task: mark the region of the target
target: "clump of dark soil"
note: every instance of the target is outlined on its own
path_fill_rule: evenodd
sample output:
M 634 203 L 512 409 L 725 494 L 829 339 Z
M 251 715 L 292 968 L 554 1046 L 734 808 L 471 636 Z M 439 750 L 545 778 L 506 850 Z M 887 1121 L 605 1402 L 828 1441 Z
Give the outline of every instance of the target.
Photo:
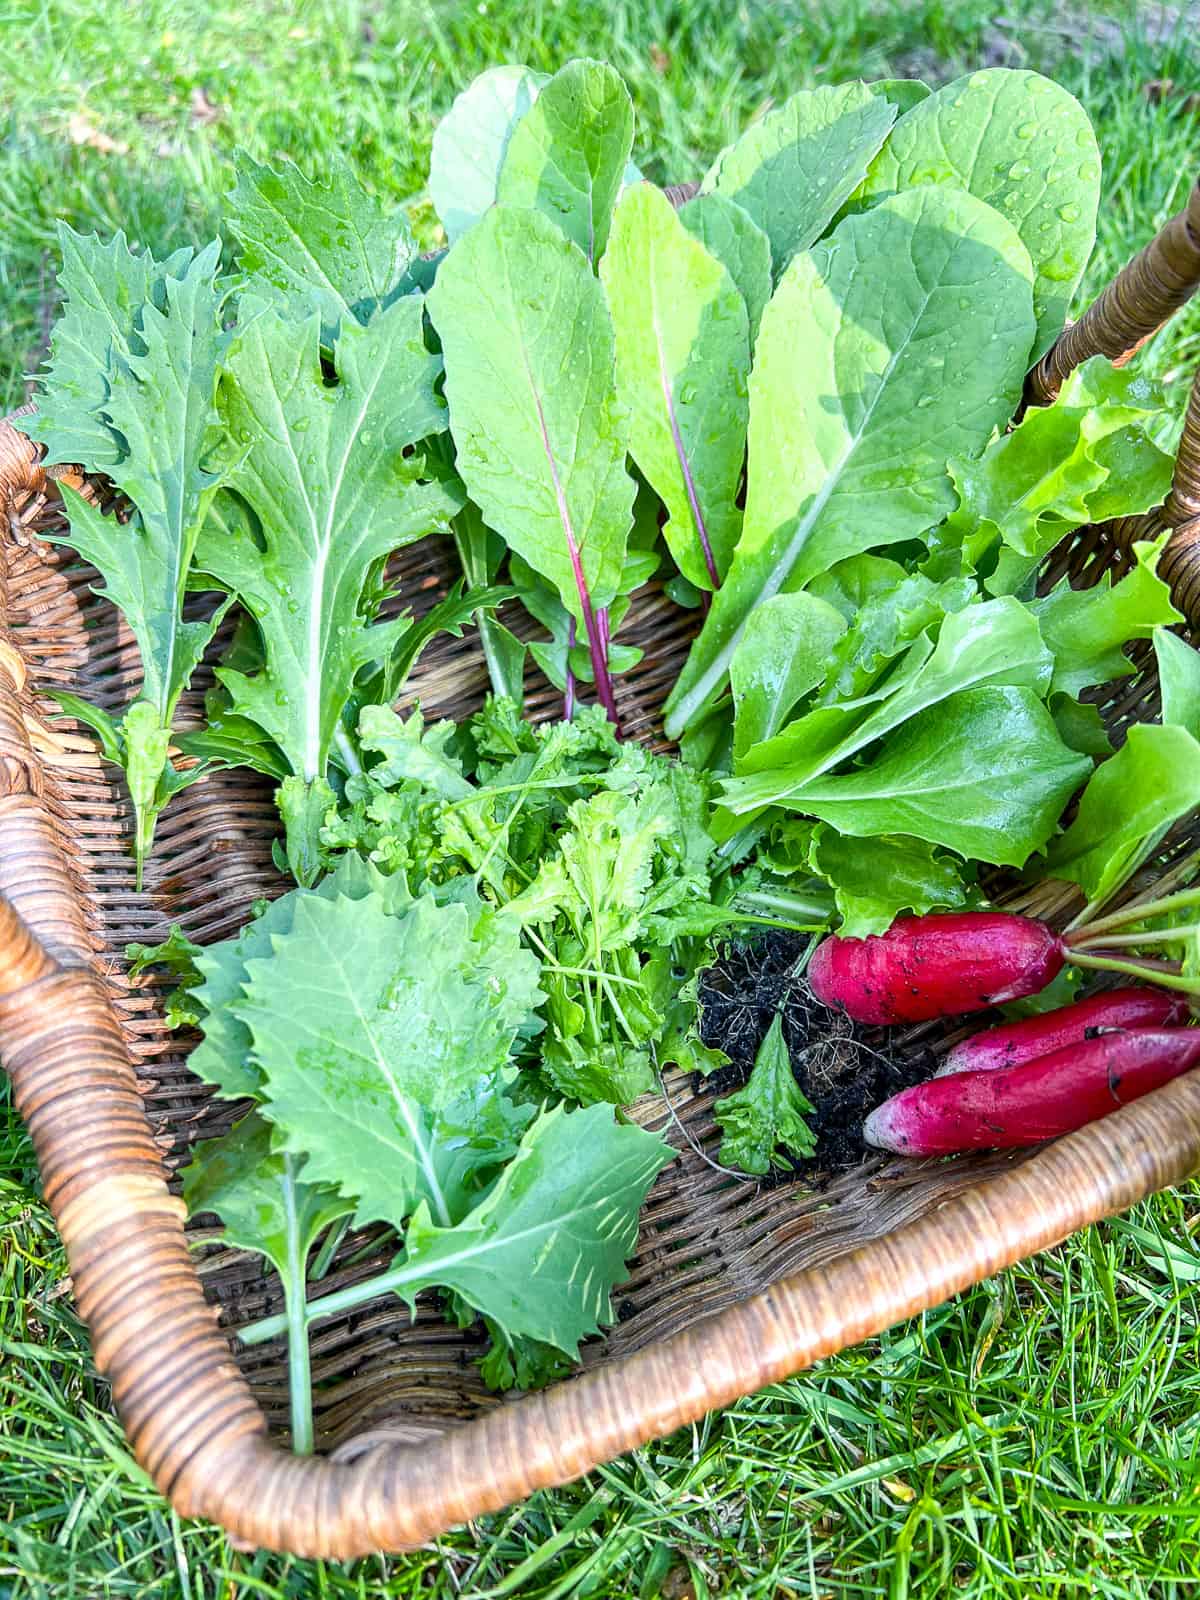
M 858 1163 L 867 1153 L 860 1134 L 866 1113 L 900 1089 L 929 1076 L 935 1068 L 926 1049 L 911 1044 L 896 1049 L 885 1029 L 859 1026 L 814 998 L 801 972 L 809 937 L 773 930 L 751 941 L 731 947 L 702 977 L 700 1031 L 705 1044 L 725 1051 L 731 1063 L 706 1080 L 721 1095 L 740 1087 L 749 1076 L 760 1045 L 777 1011 L 781 1013 L 794 1076 L 814 1110 L 808 1121 L 816 1137 L 816 1152 L 810 1159 L 793 1162 L 794 1171 L 834 1174 Z

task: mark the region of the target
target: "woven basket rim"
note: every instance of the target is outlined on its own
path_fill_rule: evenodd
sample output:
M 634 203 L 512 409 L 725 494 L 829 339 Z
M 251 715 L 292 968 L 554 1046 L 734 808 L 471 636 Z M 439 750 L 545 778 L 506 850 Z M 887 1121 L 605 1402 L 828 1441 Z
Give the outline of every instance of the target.
M 48 1201 L 66 1246 L 77 1300 L 137 1459 L 182 1515 L 208 1517 L 241 1542 L 308 1556 L 345 1558 L 419 1544 L 455 1525 L 552 1486 L 876 1333 L 1186 1176 L 1200 1167 L 1200 1073 L 1187 1076 L 945 1201 L 937 1210 L 817 1267 L 808 1268 L 664 1341 L 416 1444 L 380 1443 L 352 1460 L 294 1457 L 276 1446 L 215 1322 L 184 1239 L 182 1203 L 169 1191 L 110 990 L 95 965 L 86 904 L 47 810 L 44 757 L 21 654 L 4 617 L 0 633 L 0 1037 L 17 1107 L 31 1129 Z M 1096 352 L 1118 359 L 1134 349 L 1200 284 L 1200 183 L 1188 203 L 1034 368 L 1026 395 L 1035 403 L 1053 395 L 1073 366 Z M 1173 528 L 1160 568 L 1192 622 L 1200 623 L 1200 375 L 1188 406 L 1173 489 L 1163 509 L 1123 529 L 1123 538 Z M 53 489 L 29 440 L 0 423 L 0 502 L 15 530 L 22 501 Z M 151 1332 L 156 1359 L 144 1359 Z

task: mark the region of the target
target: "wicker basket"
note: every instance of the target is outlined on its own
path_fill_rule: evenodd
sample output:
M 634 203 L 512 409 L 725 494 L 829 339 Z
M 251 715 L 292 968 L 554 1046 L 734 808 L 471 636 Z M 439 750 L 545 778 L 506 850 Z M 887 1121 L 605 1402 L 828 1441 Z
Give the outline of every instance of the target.
M 276 1308 L 281 1295 L 257 1258 L 190 1237 L 169 1176 L 192 1142 L 227 1128 L 230 1109 L 188 1072 L 185 1041 L 167 1031 L 154 985 L 130 986 L 120 961 L 127 940 L 159 938 L 172 920 L 203 942 L 234 933 L 257 897 L 280 890 L 269 855 L 276 818 L 268 786 L 245 773 L 214 775 L 184 792 L 164 816 L 144 892 L 135 892 L 124 791 L 86 738 L 50 728 L 48 689 L 66 686 L 116 710 L 137 687 L 137 653 L 110 605 L 91 596 L 92 572 L 37 538 L 61 524 L 56 490 L 26 438 L 0 425 L 0 1037 L 17 1104 L 32 1132 L 49 1202 L 67 1247 L 75 1295 L 137 1458 L 182 1515 L 212 1518 L 241 1542 L 331 1558 L 404 1547 L 592 1467 L 916 1312 L 1189 1174 L 1200 1165 L 1200 1072 L 1038 1152 L 936 1163 L 868 1162 L 821 1191 L 729 1181 L 702 1159 L 711 1096 L 669 1076 L 670 1133 L 682 1153 L 653 1188 L 617 1328 L 585 1351 L 585 1374 L 515 1403 L 486 1393 L 476 1371 L 477 1336 L 449 1328 L 432 1306 L 412 1322 L 394 1297 L 320 1326 L 312 1338 L 319 1455 L 300 1459 L 280 1445 L 286 1421 L 286 1363 L 278 1344 L 233 1354 L 227 1330 Z M 1137 347 L 1200 284 L 1200 186 L 1189 203 L 1031 373 L 1029 397 L 1043 399 L 1081 359 L 1098 351 L 1117 358 Z M 1123 565 L 1133 536 L 1176 529 L 1160 568 L 1196 630 L 1200 624 L 1200 379 L 1191 399 L 1173 491 L 1161 512 L 1081 533 L 1052 565 L 1083 585 Z M 648 738 L 688 641 L 689 619 L 653 594 L 635 609 L 630 629 L 652 648 L 619 688 L 625 727 Z M 414 690 L 428 714 L 465 714 L 480 702 L 487 679 L 468 639 L 442 642 L 421 667 Z M 431 603 L 451 574 L 446 542 L 429 541 L 406 552 L 398 570 L 409 603 Z M 1111 729 L 1157 713 L 1157 688 L 1147 671 L 1101 698 Z M 320 1292 L 373 1273 L 390 1252 L 365 1234 L 346 1240 Z M 1068 911 L 1067 891 L 1044 891 L 1025 900 L 1051 916 Z M 530 704 L 550 715 L 557 703 L 545 683 L 530 681 Z M 1195 829 L 1166 842 L 1154 869 L 1195 840 Z M 659 1100 L 641 1107 L 646 1122 L 666 1126 Z M 199 712 L 202 669 L 183 711 Z

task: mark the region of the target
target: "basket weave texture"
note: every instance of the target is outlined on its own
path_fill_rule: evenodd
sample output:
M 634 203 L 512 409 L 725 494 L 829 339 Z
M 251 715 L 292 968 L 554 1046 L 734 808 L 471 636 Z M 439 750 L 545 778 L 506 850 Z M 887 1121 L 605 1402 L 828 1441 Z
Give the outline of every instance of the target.
M 270 863 L 277 817 L 268 784 L 251 773 L 213 774 L 182 793 L 162 819 L 144 890 L 135 891 L 126 795 L 87 737 L 63 732 L 48 690 L 67 688 L 116 711 L 137 691 L 137 649 L 112 607 L 92 594 L 93 571 L 38 537 L 63 526 L 56 488 L 29 441 L 3 423 L 0 436 L 0 1040 L 16 1103 L 32 1134 L 48 1199 L 67 1247 L 75 1296 L 137 1459 L 183 1515 L 212 1518 L 243 1543 L 335 1558 L 406 1547 L 600 1463 L 909 1316 L 1200 1167 L 1200 1072 L 1038 1152 L 927 1163 L 870 1160 L 824 1189 L 730 1181 L 703 1157 L 714 1144 L 710 1093 L 668 1073 L 669 1111 L 657 1096 L 634 1110 L 681 1150 L 649 1195 L 630 1281 L 618 1290 L 619 1324 L 585 1351 L 585 1373 L 519 1402 L 488 1394 L 476 1373 L 477 1335 L 449 1328 L 432 1304 L 414 1320 L 394 1297 L 321 1325 L 312 1335 L 318 1456 L 299 1459 L 286 1450 L 286 1357 L 279 1343 L 234 1354 L 227 1331 L 279 1308 L 281 1294 L 256 1257 L 215 1245 L 186 1220 L 172 1175 L 193 1142 L 226 1130 L 231 1109 L 187 1071 L 188 1037 L 168 1032 L 155 982 L 128 983 L 120 954 L 128 940 L 156 941 L 175 920 L 202 943 L 234 934 L 257 899 L 285 888 Z M 1042 402 L 1087 355 L 1130 353 L 1200 285 L 1200 184 L 1188 203 L 1030 373 L 1027 399 Z M 1046 572 L 1085 585 L 1126 567 L 1131 540 L 1174 529 L 1160 566 L 1192 628 L 1200 634 L 1200 377 L 1187 412 L 1173 490 L 1161 511 L 1080 532 Z M 637 602 L 626 627 L 647 657 L 618 687 L 623 726 L 632 737 L 658 738 L 657 713 L 689 643 L 690 618 L 652 591 Z M 463 717 L 482 703 L 487 673 L 469 638 L 431 647 L 410 688 L 427 715 Z M 394 568 L 407 605 L 427 609 L 455 575 L 447 544 L 431 539 L 402 553 Z M 1111 731 L 1158 714 L 1157 685 L 1147 669 L 1100 697 Z M 379 1270 L 392 1251 L 368 1233 L 349 1236 L 317 1291 L 336 1289 Z M 1070 912 L 1067 889 L 1052 885 L 1011 901 L 1052 917 Z M 532 673 L 526 687 L 531 714 L 557 715 L 558 696 Z M 1195 826 L 1167 839 L 1150 875 L 1197 842 Z M 181 711 L 197 719 L 211 670 L 201 668 Z M 913 1029 L 902 1045 L 923 1050 L 945 1030 Z

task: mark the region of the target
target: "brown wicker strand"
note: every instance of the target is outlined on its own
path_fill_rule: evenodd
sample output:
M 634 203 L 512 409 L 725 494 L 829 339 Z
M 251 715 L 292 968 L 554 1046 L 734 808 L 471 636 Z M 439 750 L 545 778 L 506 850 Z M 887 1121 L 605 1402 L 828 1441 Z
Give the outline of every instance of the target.
M 1192 189 L 1187 203 L 1062 335 L 1032 370 L 1026 383 L 1026 400 L 1033 405 L 1046 405 L 1055 398 L 1067 376 L 1083 362 L 1098 353 L 1118 362 L 1128 359 L 1200 286 L 1200 180 Z
M 1172 487 L 1164 506 L 1165 520 L 1171 527 L 1180 530 L 1200 517 L 1200 372 L 1198 372 L 1190 393 L 1173 476 Z

